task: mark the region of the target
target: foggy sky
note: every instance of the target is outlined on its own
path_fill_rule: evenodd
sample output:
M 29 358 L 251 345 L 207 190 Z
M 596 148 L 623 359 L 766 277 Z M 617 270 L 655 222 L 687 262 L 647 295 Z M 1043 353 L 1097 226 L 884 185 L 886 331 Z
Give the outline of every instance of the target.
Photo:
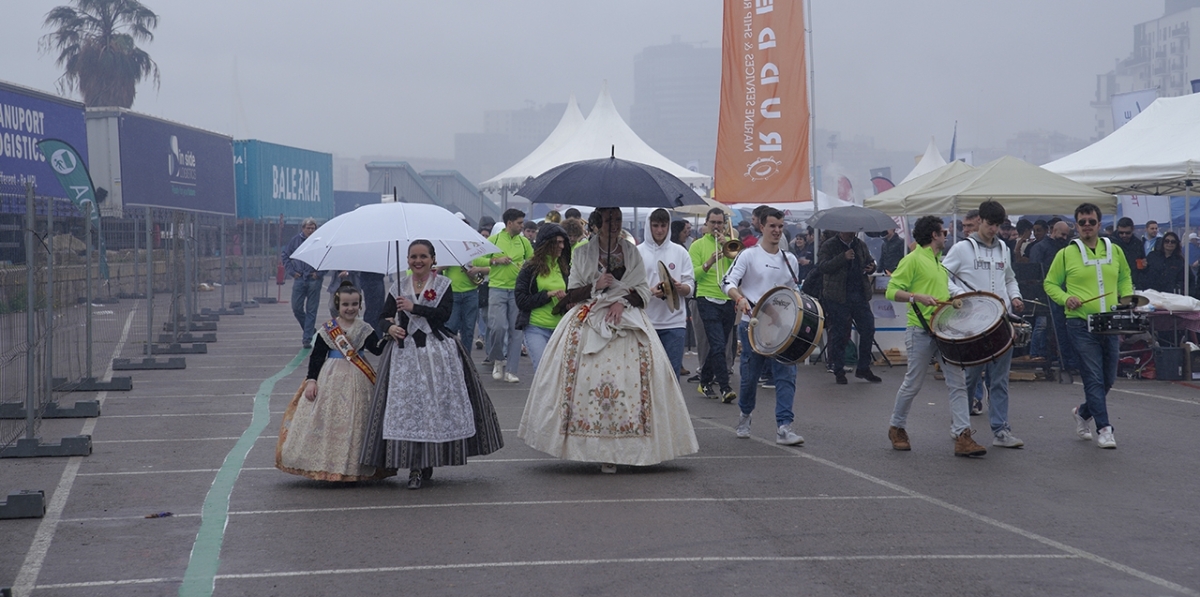
M 575 93 L 586 116 L 605 79 L 626 121 L 633 101 L 633 57 L 646 46 L 667 44 L 673 38 L 720 47 L 722 4 L 719 0 L 608 0 L 602 3 L 555 0 L 318 1 L 314 0 L 143 0 L 161 18 L 154 42 L 141 46 L 157 61 L 162 73 L 161 90 L 141 84 L 133 110 L 244 138 L 254 138 L 347 156 L 382 155 L 451 158 L 455 132 L 482 132 L 484 111 L 563 101 Z M 853 0 L 813 0 L 816 127 L 875 138 L 876 147 L 920 152 L 934 135 L 946 154 L 954 121 L 958 120 L 959 148 L 1000 147 L 1018 131 L 1044 129 L 1086 139 L 1093 137 L 1096 77 L 1130 54 L 1133 24 L 1162 16 L 1163 0 Z M 6 34 L 0 37 L 0 79 L 52 93 L 59 74 L 52 55 L 40 55 L 37 44 L 46 12 L 65 1 L 8 0 L 1 5 Z

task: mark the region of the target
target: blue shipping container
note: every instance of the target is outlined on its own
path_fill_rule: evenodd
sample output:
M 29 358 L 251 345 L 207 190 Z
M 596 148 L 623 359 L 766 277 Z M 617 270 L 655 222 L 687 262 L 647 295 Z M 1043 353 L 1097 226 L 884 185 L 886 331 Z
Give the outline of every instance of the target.
M 255 140 L 236 140 L 234 144 L 234 160 L 237 195 L 237 214 L 239 218 L 275 220 L 282 214 L 286 223 L 297 223 L 310 216 L 323 223 L 335 215 L 335 205 L 332 174 L 333 168 L 332 154 L 317 152 Z

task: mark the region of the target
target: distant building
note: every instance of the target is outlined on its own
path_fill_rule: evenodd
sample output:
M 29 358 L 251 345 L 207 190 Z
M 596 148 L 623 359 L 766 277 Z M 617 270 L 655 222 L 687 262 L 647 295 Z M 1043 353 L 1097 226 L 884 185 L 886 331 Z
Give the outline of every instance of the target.
M 1200 44 L 1192 43 L 1193 36 L 1200 34 L 1200 0 L 1166 0 L 1164 15 L 1160 18 L 1135 25 L 1133 30 L 1134 44 L 1130 55 L 1119 62 L 1113 70 L 1097 76 L 1096 98 L 1092 105 L 1096 111 L 1095 141 L 1113 132 L 1112 95 L 1157 88 L 1157 97 L 1174 97 L 1192 93 L 1191 80 L 1200 78 Z M 1195 31 L 1189 25 L 1194 22 L 1199 26 Z
M 666 157 L 683 166 L 709 174 L 714 172 L 720 97 L 721 61 L 720 48 L 682 42 L 674 35 L 671 44 L 647 47 L 634 57 L 634 100 L 630 110 L 630 126 L 647 144 Z
M 455 135 L 455 152 L 454 167 L 473 183 L 477 184 L 509 168 L 534 150 L 554 129 L 566 109 L 566 103 L 550 103 L 538 106 L 531 103 L 529 107 L 516 110 L 493 110 L 484 112 L 484 131 L 480 133 L 459 133 Z
M 1006 154 L 1015 157 L 1032 164 L 1039 165 L 1045 164 L 1075 152 L 1087 146 L 1088 142 L 1081 139 L 1070 137 L 1060 132 L 1054 131 L 1050 132 L 1040 130 L 1019 132 L 1013 137 L 1006 141 Z

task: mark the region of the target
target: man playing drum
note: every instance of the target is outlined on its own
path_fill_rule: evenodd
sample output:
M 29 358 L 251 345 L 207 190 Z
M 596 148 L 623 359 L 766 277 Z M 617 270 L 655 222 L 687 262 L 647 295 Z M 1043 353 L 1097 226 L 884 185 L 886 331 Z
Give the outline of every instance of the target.
M 943 264 L 950 273 L 949 289 L 952 296 L 975 291 L 987 292 L 997 296 L 1015 312 L 1022 312 L 1023 304 L 1012 263 L 1012 256 L 1007 246 L 996 235 L 1001 223 L 1006 220 L 1006 209 L 997 201 L 987 199 L 979 207 L 980 220 L 975 231 L 963 242 L 956 243 L 946 255 Z M 988 406 L 991 430 L 994 434 L 993 447 L 1022 448 L 1023 442 L 1011 433 L 1008 416 L 1008 384 L 1013 351 L 1009 348 L 990 362 L 970 367 L 966 371 L 966 386 L 974 389 L 978 383 L 986 383 L 989 391 Z
M 937 259 L 943 248 L 946 235 L 938 216 L 924 216 L 915 223 L 913 234 L 919 247 L 901 260 L 889 283 L 886 294 L 889 300 L 910 303 L 906 332 L 907 358 L 907 372 L 896 397 L 888 435 L 895 450 L 907 451 L 911 448 L 905 425 L 913 401 L 923 385 L 929 360 L 940 352 L 928 326 L 935 308 L 949 299 L 948 275 Z M 986 449 L 972 439 L 972 431 L 969 426 L 969 409 L 963 368 L 943 362 L 942 369 L 949 392 L 949 401 L 952 418 L 951 434 L 955 437 L 954 455 L 966 457 L 986 455 Z
M 1078 356 L 1086 401 L 1073 410 L 1077 433 L 1081 439 L 1090 440 L 1092 436 L 1088 421 L 1094 420 L 1097 433 L 1097 443 L 1100 448 L 1114 449 L 1116 445 L 1106 406 L 1106 395 L 1115 382 L 1119 355 L 1119 336 L 1091 333 L 1088 328 L 1088 315 L 1108 312 L 1118 298 L 1133 295 L 1133 287 L 1131 271 L 1120 247 L 1108 239 L 1099 237 L 1100 211 L 1095 204 L 1085 203 L 1077 207 L 1074 214 L 1080 237 L 1059 251 L 1054 259 L 1043 283 L 1044 289 L 1051 300 L 1065 306 L 1068 335 Z
M 750 313 L 755 303 L 774 287 L 783 286 L 794 290 L 799 283 L 796 274 L 799 264 L 794 254 L 781 248 L 780 243 L 783 236 L 783 213 L 774 208 L 764 211 L 761 219 L 763 236 L 759 243 L 741 252 L 722 282 L 724 291 L 734 302 L 736 310 L 741 316 L 738 332 L 741 343 L 740 389 L 738 403 L 741 415 L 736 429 L 737 438 L 750 438 L 751 415 L 756 405 L 757 382 L 765 366 L 769 368 L 774 382 L 776 402 L 775 412 L 777 428 L 776 443 L 784 445 L 804 444 L 804 439 L 790 428 L 794 420 L 793 407 L 797 371 L 795 365 L 785 365 L 773 359 L 753 352 L 749 339 Z

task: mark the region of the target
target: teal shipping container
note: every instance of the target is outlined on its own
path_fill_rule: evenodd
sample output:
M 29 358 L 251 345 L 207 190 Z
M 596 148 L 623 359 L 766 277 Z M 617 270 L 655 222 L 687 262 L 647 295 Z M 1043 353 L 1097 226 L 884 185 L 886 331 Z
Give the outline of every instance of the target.
M 333 188 L 333 160 L 331 154 L 290 147 L 257 140 L 235 140 L 233 144 L 238 218 L 275 221 L 282 215 L 286 223 L 297 223 L 311 216 L 323 223 L 335 216 L 335 204 Z

